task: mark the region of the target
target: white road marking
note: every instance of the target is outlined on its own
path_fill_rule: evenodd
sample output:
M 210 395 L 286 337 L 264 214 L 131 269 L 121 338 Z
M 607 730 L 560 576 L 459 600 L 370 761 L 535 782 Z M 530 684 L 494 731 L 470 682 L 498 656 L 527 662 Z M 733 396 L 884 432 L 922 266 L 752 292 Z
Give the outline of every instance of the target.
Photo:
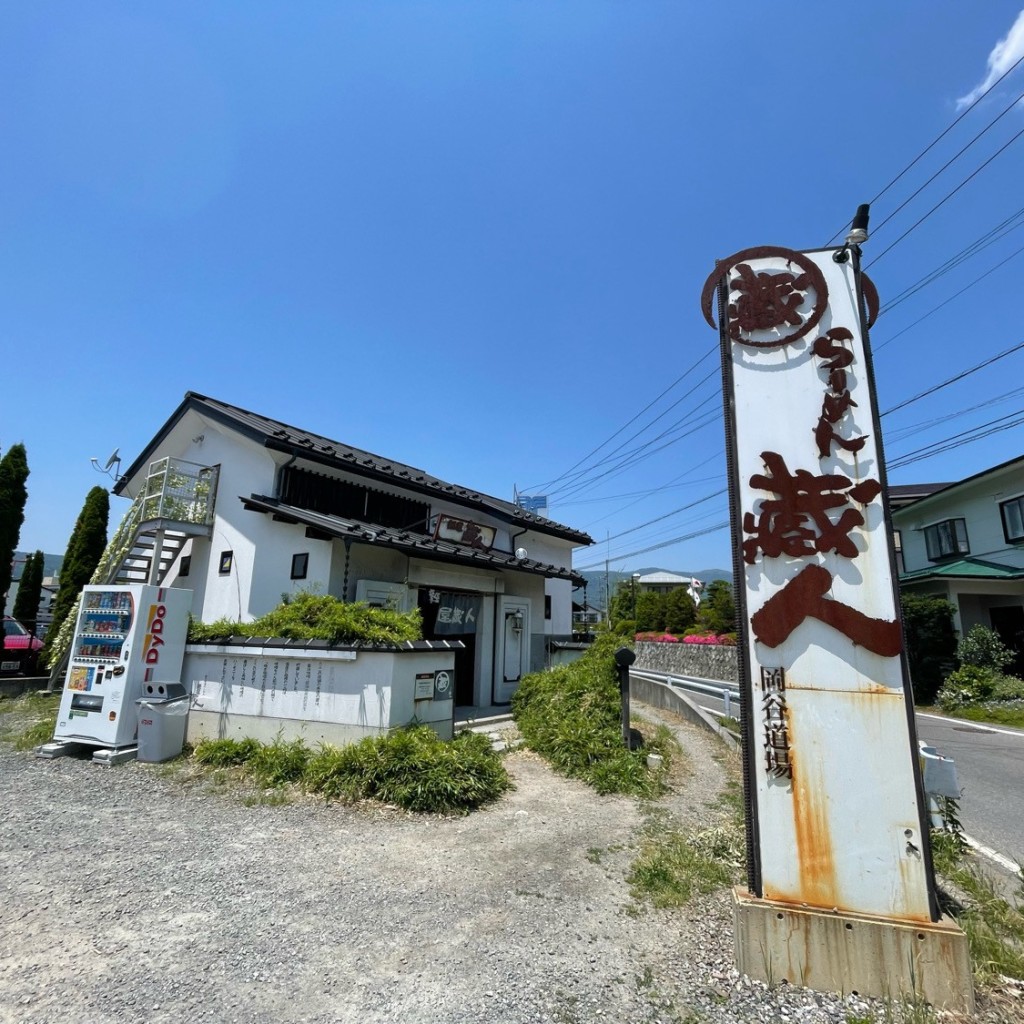
M 980 843 L 968 835 L 964 834 L 963 838 L 967 845 L 976 852 L 992 860 L 996 863 L 1015 874 L 1020 873 L 1021 867 L 1013 861 L 988 847 Z
M 979 723 L 968 720 L 952 718 L 945 716 L 916 712 L 917 717 L 943 721 L 957 728 L 965 728 L 969 731 L 992 733 L 1015 736 L 1024 739 L 1024 731 L 1001 729 L 987 724 Z

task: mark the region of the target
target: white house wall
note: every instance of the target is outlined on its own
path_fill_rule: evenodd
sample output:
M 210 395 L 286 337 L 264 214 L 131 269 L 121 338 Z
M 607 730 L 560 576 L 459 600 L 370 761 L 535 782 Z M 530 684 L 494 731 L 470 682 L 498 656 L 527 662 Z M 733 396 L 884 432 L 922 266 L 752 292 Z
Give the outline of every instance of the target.
M 910 572 L 942 564 L 930 561 L 926 551 L 924 527 L 951 518 L 962 518 L 966 521 L 970 556 L 1024 568 L 1024 546 L 1007 544 L 1003 532 L 999 504 L 1024 492 L 1024 473 L 1018 465 L 1005 472 L 983 477 L 976 482 L 958 487 L 947 497 L 938 496 L 921 504 L 911 506 L 894 514 L 894 525 L 900 532 L 905 571 Z

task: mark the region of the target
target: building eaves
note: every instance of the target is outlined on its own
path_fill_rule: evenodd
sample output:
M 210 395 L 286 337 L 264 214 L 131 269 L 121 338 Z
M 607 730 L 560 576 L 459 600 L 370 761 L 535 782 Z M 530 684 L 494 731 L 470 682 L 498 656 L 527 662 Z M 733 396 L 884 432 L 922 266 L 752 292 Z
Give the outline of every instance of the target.
M 919 511 L 921 507 L 935 499 L 948 497 L 958 489 L 975 482 L 987 476 L 993 475 L 1018 464 L 1024 473 L 1024 456 L 1017 456 L 1002 463 L 978 472 L 961 480 L 948 484 L 904 505 L 898 509 L 894 508 L 892 513 L 907 514 L 908 510 Z
M 441 480 L 420 469 L 397 462 L 200 394 L 190 391 L 153 440 L 123 475 L 113 490 L 121 494 L 122 482 L 131 478 L 151 461 L 152 454 L 182 416 L 193 410 L 271 449 L 287 453 L 326 466 L 385 482 L 486 513 L 522 528 L 558 537 L 578 545 L 590 545 L 595 542 L 588 534 L 527 511 L 508 501 Z
M 974 579 L 1003 580 L 1024 579 L 1024 568 L 1017 567 L 975 558 L 966 558 L 943 564 L 932 566 L 902 574 L 899 578 L 900 584 L 922 582 L 934 579 Z
M 584 578 L 570 569 L 526 558 L 520 559 L 513 554 L 483 550 L 434 538 L 409 530 L 402 530 L 312 511 L 283 503 L 269 496 L 253 494 L 239 499 L 248 510 L 271 514 L 276 520 L 306 527 L 327 536 L 350 541 L 393 548 L 411 555 L 493 570 L 519 571 L 549 578 L 566 579 L 578 585 L 583 584 Z

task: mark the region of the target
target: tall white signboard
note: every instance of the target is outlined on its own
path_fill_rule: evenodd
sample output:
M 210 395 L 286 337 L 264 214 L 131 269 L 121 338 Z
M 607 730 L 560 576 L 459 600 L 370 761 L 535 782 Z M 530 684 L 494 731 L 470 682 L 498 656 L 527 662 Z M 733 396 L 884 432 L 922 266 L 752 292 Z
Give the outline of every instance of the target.
M 730 458 L 730 491 L 742 640 L 749 887 L 751 896 L 781 905 L 918 923 L 938 920 L 906 667 L 885 495 L 886 484 L 865 323 L 877 304 L 873 286 L 859 278 L 856 250 L 846 249 L 803 252 L 763 246 L 741 252 L 718 264 L 703 290 L 704 314 L 714 324 L 713 303 L 717 297 Z

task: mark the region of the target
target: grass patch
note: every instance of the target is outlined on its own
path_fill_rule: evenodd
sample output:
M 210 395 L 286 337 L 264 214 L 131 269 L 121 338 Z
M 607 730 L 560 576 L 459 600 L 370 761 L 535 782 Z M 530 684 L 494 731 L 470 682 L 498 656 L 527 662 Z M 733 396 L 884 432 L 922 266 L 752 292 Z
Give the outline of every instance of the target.
M 646 757 L 649 752 L 661 753 L 666 771 L 677 748 L 669 730 L 663 727 L 652 729 L 642 749 L 630 750 L 624 745 L 621 727 L 621 705 L 614 651 L 622 642 L 620 637 L 609 635 L 601 636 L 584 656 L 570 665 L 526 676 L 512 698 L 512 713 L 526 745 L 546 759 L 559 772 L 582 780 L 603 794 L 620 793 L 652 799 L 665 791 L 664 772 L 652 773 L 647 769 Z
M 13 744 L 16 750 L 26 751 L 49 741 L 53 738 L 61 694 L 41 694 L 30 693 L 3 702 L 0 706 L 5 722 L 0 728 L 0 740 Z
M 1024 728 L 1024 702 L 1016 702 L 1009 704 L 973 705 L 961 708 L 955 712 L 955 717 L 967 719 L 978 722 L 985 723 L 1006 725 L 1011 727 Z
M 701 853 L 689 837 L 675 831 L 667 831 L 661 835 L 646 837 L 627 879 L 634 897 L 639 902 L 646 902 L 657 908 L 679 907 L 685 905 L 697 894 L 711 892 L 729 885 L 733 880 L 733 872 L 728 866 Z
M 967 936 L 974 973 L 980 984 L 988 984 L 998 980 L 1000 976 L 1024 980 L 1024 869 L 1021 870 L 1017 895 L 1006 898 L 998 892 L 994 882 L 978 865 L 963 839 L 956 800 L 944 800 L 942 812 L 947 824 L 946 829 L 933 829 L 930 834 L 933 861 L 937 874 L 946 879 L 962 894 L 959 902 L 948 909 Z
M 428 726 L 418 726 L 379 737 L 368 737 L 356 744 L 339 748 L 325 745 L 313 752 L 299 739 L 263 745 L 251 740 L 213 740 L 198 744 L 193 759 L 218 770 L 235 769 L 264 788 L 275 790 L 292 783 L 329 800 L 351 802 L 367 799 L 389 803 L 417 813 L 463 813 L 496 799 L 512 785 L 502 762 L 486 736 L 466 731 L 458 734 L 453 741 L 442 741 Z M 275 802 L 266 795 L 259 802 Z

